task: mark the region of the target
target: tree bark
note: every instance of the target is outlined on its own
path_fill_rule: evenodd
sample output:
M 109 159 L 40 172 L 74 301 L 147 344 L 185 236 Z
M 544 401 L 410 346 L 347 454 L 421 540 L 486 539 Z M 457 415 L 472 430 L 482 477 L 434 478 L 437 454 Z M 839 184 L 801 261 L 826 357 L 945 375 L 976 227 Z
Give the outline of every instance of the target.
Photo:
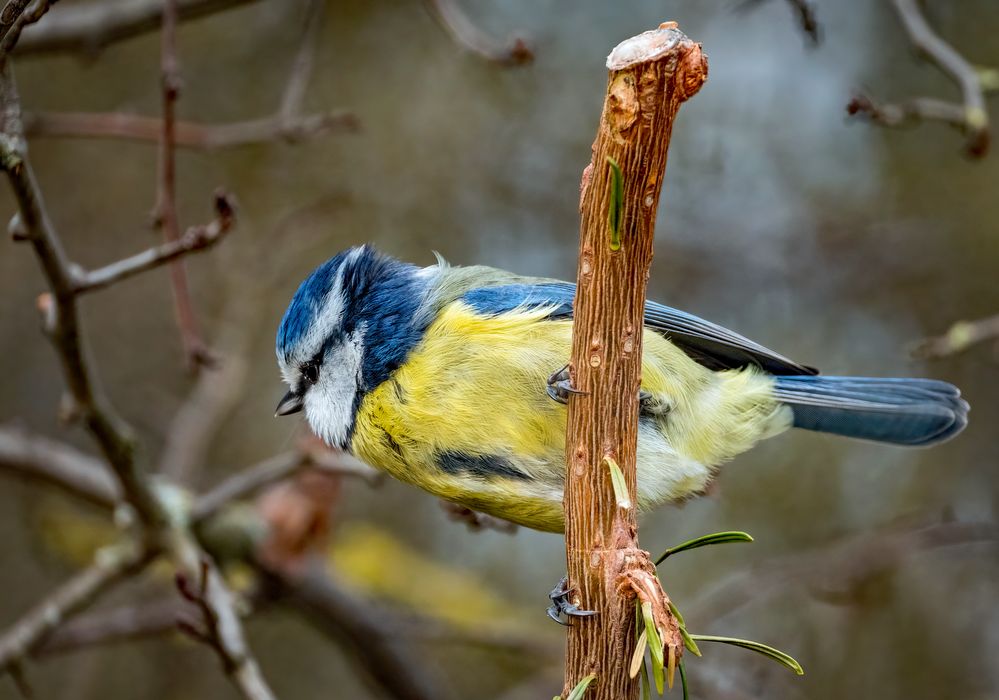
M 680 104 L 697 91 L 707 76 L 707 62 L 699 47 L 669 22 L 619 44 L 608 57 L 609 80 L 591 163 L 584 171 L 581 186 L 581 236 L 570 373 L 574 388 L 584 393 L 570 397 L 567 432 L 567 470 L 565 496 L 567 571 L 581 607 L 599 612 L 596 616 L 574 619 L 568 635 L 564 698 L 585 675 L 596 674 L 586 699 L 615 700 L 638 697 L 638 682 L 628 677 L 629 662 L 635 646 L 635 599 L 643 585 L 661 591 L 647 553 L 639 550 L 635 517 L 636 459 L 644 302 L 653 249 L 654 226 L 672 126 Z M 659 602 L 662 637 L 678 658 L 682 645 L 676 623 L 668 614 L 668 601 L 663 594 Z M 621 466 L 630 496 L 630 504 L 619 503 L 613 490 L 609 460 Z

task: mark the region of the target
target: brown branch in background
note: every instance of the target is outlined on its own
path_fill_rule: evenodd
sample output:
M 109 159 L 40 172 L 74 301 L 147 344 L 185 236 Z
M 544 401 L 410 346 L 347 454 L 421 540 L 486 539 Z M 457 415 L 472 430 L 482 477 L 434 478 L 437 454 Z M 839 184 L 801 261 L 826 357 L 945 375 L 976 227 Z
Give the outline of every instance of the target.
M 160 29 L 165 0 L 129 0 L 125 2 L 63 3 L 41 24 L 29 27 L 25 30 L 16 50 L 19 55 L 34 53 L 69 52 L 95 53 L 111 44 Z M 178 0 L 178 20 L 188 21 L 258 1 L 254 0 Z
M 228 591 L 217 569 L 208 559 L 203 557 L 201 561 L 200 577 L 192 581 L 190 571 L 177 573 L 177 586 L 183 597 L 197 606 L 201 614 L 200 626 L 180 621 L 181 630 L 212 648 L 218 656 L 227 675 L 246 700 L 274 700 L 274 695 L 263 679 L 256 661 L 249 653 Z
M 274 114 L 263 118 L 222 124 L 205 124 L 173 120 L 174 147 L 208 151 L 278 141 L 296 143 L 335 131 L 356 132 L 360 126 L 356 115 L 344 109 L 310 114 L 302 114 L 305 94 L 312 71 L 321 28 L 323 1 L 310 0 L 306 12 L 301 43 L 292 65 L 279 106 Z M 104 138 L 156 143 L 161 143 L 164 128 L 163 119 L 123 113 L 82 113 L 40 112 L 24 114 L 24 129 L 27 136 L 55 138 Z
M 636 600 L 651 603 L 667 657 L 670 679 L 683 647 L 679 630 L 648 554 L 638 547 L 636 516 L 636 461 L 646 285 L 653 252 L 654 228 L 672 127 L 681 103 L 696 93 L 707 76 L 707 62 L 699 47 L 670 22 L 618 44 L 607 59 L 608 84 L 590 165 L 584 170 L 581 188 L 580 250 L 574 307 L 570 372 L 575 392 L 569 399 L 566 439 L 565 536 L 569 583 L 579 590 L 579 605 L 598 614 L 575 621 L 568 632 L 564 698 L 588 673 L 597 675 L 586 696 L 595 700 L 625 700 L 638 697 L 638 680 L 630 677 L 629 668 L 634 645 Z M 628 493 L 617 493 L 612 484 L 612 469 L 622 472 Z
M 8 67 L 0 76 L 0 162 L 6 172 L 20 211 L 20 227 L 33 247 L 51 289 L 51 294 L 44 295 L 38 300 L 46 331 L 57 351 L 65 380 L 80 418 L 97 443 L 120 482 L 124 495 L 146 525 L 158 526 L 167 521 L 151 484 L 135 458 L 135 442 L 131 428 L 118 415 L 107 400 L 87 358 L 79 322 L 73 267 L 66 255 L 50 218 L 29 161 L 20 121 L 20 104 L 15 83 Z
M 77 294 L 81 294 L 98 290 L 175 260 L 188 254 L 206 250 L 221 240 L 231 229 L 235 222 L 235 203 L 233 197 L 220 189 L 214 196 L 214 203 L 216 218 L 208 224 L 192 226 L 179 238 L 130 257 L 115 262 L 91 271 L 80 271 L 75 275 L 74 288 Z
M 10 0 L 0 14 L 0 65 L 4 64 L 10 52 L 17 43 L 24 28 L 37 22 L 49 9 L 54 0 L 35 0 L 35 5 L 28 11 L 27 6 L 31 0 Z
M 523 37 L 514 36 L 504 43 L 496 40 L 478 28 L 456 4 L 456 0 L 425 0 L 425 6 L 454 42 L 466 50 L 487 60 L 501 65 L 512 66 L 524 65 L 533 61 L 534 57 L 533 49 Z
M 822 30 L 812 0 L 785 0 L 787 4 L 795 14 L 800 28 L 814 48 L 822 42 Z M 745 0 L 740 7 L 744 9 L 761 5 L 767 0 Z
M 451 696 L 429 672 L 429 666 L 412 657 L 401 643 L 401 638 L 391 618 L 368 601 L 350 592 L 327 574 L 319 561 L 310 562 L 303 570 L 277 567 L 268 562 L 256 561 L 255 566 L 265 576 L 272 596 L 301 614 L 306 621 L 339 644 L 354 657 L 358 670 L 371 685 L 395 700 L 447 700 Z
M 295 143 L 336 131 L 355 132 L 359 130 L 359 121 L 354 113 L 344 110 L 334 110 L 327 112 L 288 117 L 278 114 L 258 119 L 219 124 L 207 124 L 185 121 L 175 121 L 175 147 L 208 151 L 279 141 Z M 121 113 L 36 112 L 24 114 L 26 136 L 40 138 L 104 138 L 149 143 L 159 143 L 163 120 L 155 117 Z
M 143 548 L 136 547 L 132 542 L 99 550 L 92 565 L 79 572 L 27 613 L 0 637 L 0 673 L 19 663 L 37 647 L 59 625 L 74 613 L 88 605 L 122 578 L 140 569 L 149 561 L 150 557 Z
M 176 199 L 176 168 L 175 135 L 176 105 L 181 87 L 176 42 L 177 16 L 177 0 L 165 0 L 162 16 L 161 55 L 162 116 L 157 185 L 157 199 L 154 210 L 154 222 L 162 231 L 165 244 L 176 243 L 180 237 Z M 186 362 L 189 369 L 195 371 L 204 366 L 213 366 L 216 360 L 200 336 L 184 263 L 180 258 L 169 263 L 169 269 L 177 322 L 180 332 Z
M 999 544 L 999 525 L 993 522 L 957 522 L 939 518 L 934 522 L 889 524 L 872 532 L 868 531 L 808 550 L 765 561 L 720 580 L 701 590 L 696 598 L 684 605 L 685 617 L 695 624 L 704 625 L 715 622 L 751 604 L 761 603 L 769 596 L 786 589 L 792 585 L 803 586 L 815 596 L 827 602 L 847 603 L 857 598 L 867 581 L 899 567 L 918 553 L 935 549 L 979 543 Z
M 936 34 L 923 14 L 917 0 L 890 0 L 913 46 L 920 54 L 933 63 L 960 87 L 962 102 L 956 103 L 930 98 L 914 98 L 898 104 L 880 103 L 864 95 L 856 95 L 847 106 L 848 113 L 865 117 L 874 123 L 889 127 L 906 125 L 926 121 L 938 121 L 959 129 L 966 135 L 966 151 L 973 157 L 982 157 L 987 153 L 990 143 L 990 125 L 985 99 L 987 85 L 983 85 L 981 69 L 972 65 L 949 44 Z
M 192 509 L 191 522 L 196 525 L 208 519 L 228 504 L 248 498 L 267 487 L 294 475 L 305 468 L 318 469 L 326 474 L 359 478 L 372 485 L 380 481 L 382 473 L 344 455 L 332 454 L 324 459 L 304 448 L 276 455 L 233 475 L 200 497 Z
M 135 458 L 135 442 L 130 428 L 116 413 L 101 391 L 84 350 L 77 309 L 76 268 L 67 257 L 46 210 L 42 195 L 27 158 L 27 149 L 21 127 L 20 104 L 15 83 L 8 68 L 0 71 L 0 164 L 6 172 L 18 205 L 20 220 L 12 228 L 31 243 L 52 291 L 41 297 L 39 305 L 45 321 L 45 328 L 58 352 L 65 379 L 81 419 L 98 444 L 118 478 L 125 500 L 137 513 L 144 527 L 143 550 L 136 555 L 145 558 L 161 551 L 167 553 L 179 572 L 190 579 L 205 575 L 205 600 L 217 622 L 219 646 L 226 659 L 233 682 L 250 697 L 261 700 L 273 698 L 245 641 L 230 593 L 213 566 L 204 571 L 205 555 L 191 534 L 169 518 L 155 485 Z M 100 560 L 101 571 L 72 584 L 55 595 L 57 602 L 61 601 L 62 591 L 66 591 L 67 608 L 83 607 L 92 597 L 89 592 L 98 590 L 104 570 Z M 15 627 L 11 649 L 25 649 L 25 635 Z M 42 603 L 39 610 L 51 610 L 51 599 Z M 23 629 L 31 631 L 40 628 L 30 621 Z
M 60 626 L 43 639 L 32 651 L 32 657 L 37 658 L 73 652 L 88 648 L 160 636 L 178 631 L 177 622 L 188 611 L 188 606 L 176 599 L 166 599 L 152 602 L 120 606 L 109 610 L 80 614 Z
M 5 425 L 0 427 L 0 469 L 8 470 L 20 477 L 49 484 L 58 488 L 68 494 L 104 508 L 113 509 L 121 498 L 119 485 L 103 462 L 60 442 L 32 434 L 16 426 Z
M 954 323 L 948 331 L 942 335 L 926 338 L 913 344 L 910 349 L 910 354 L 916 359 L 937 359 L 961 353 L 976 345 L 993 340 L 999 339 L 999 315 L 973 321 L 961 321 Z

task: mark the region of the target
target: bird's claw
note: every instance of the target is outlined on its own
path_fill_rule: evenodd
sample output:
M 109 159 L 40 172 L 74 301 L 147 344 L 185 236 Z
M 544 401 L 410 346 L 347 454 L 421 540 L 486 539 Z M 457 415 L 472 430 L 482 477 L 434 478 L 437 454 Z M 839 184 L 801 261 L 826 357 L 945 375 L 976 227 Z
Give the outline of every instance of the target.
M 567 404 L 570 395 L 575 394 L 585 394 L 586 392 L 576 389 L 572 386 L 568 364 L 561 369 L 550 375 L 547 381 L 546 392 L 552 399 L 560 403 Z
M 549 618 L 561 625 L 568 626 L 572 623 L 568 621 L 572 617 L 588 617 L 598 614 L 594 611 L 581 609 L 569 599 L 574 591 L 568 584 L 568 577 L 564 575 L 557 585 L 549 594 L 551 603 L 546 612 Z M 568 620 L 563 621 L 563 616 Z

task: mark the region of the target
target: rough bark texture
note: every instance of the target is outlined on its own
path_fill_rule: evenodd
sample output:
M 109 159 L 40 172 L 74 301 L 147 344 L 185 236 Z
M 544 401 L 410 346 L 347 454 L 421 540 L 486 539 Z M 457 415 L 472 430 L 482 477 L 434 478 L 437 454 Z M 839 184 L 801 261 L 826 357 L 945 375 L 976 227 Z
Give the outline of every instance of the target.
M 581 188 L 581 238 L 571 365 L 574 388 L 586 393 L 570 398 L 567 435 L 567 479 L 565 495 L 567 570 L 582 607 L 599 612 L 597 616 L 574 620 L 568 635 L 565 697 L 580 679 L 592 672 L 597 676 L 586 696 L 587 700 L 619 700 L 638 697 L 638 683 L 628 677 L 628 666 L 635 642 L 635 598 L 640 587 L 653 585 L 654 569 L 638 546 L 634 507 L 622 508 L 616 503 L 606 458 L 611 457 L 622 469 L 634 504 L 636 483 L 636 452 L 644 303 L 653 249 L 654 226 L 673 120 L 681 103 L 697 91 L 707 75 L 707 62 L 700 49 L 670 22 L 623 42 L 608 56 L 609 81 L 591 163 L 583 173 Z M 609 208 L 619 201 L 619 249 L 612 250 Z M 667 644 L 682 647 L 674 620 L 662 620 Z M 621 167 L 623 198 L 613 196 L 614 181 L 610 157 Z

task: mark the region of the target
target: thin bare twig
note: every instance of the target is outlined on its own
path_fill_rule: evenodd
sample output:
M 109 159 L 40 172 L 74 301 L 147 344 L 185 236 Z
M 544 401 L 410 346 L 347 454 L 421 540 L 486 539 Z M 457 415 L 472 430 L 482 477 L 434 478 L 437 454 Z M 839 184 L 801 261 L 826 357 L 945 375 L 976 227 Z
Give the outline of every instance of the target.
M 343 109 L 311 114 L 302 114 L 304 97 L 314 64 L 316 50 L 320 34 L 323 4 L 322 0 L 310 0 L 306 12 L 302 37 L 279 106 L 274 114 L 264 118 L 221 124 L 205 124 L 175 120 L 173 126 L 174 147 L 213 150 L 276 141 L 295 143 L 336 130 L 355 132 L 360 127 L 356 115 Z M 57 138 L 106 138 L 161 143 L 165 120 L 160 118 L 121 113 L 74 113 L 40 112 L 25 114 L 24 119 L 25 133 L 29 136 Z
M 355 114 L 344 109 L 312 114 L 286 116 L 278 114 L 258 119 L 219 124 L 207 124 L 185 121 L 175 121 L 175 147 L 196 150 L 211 151 L 277 141 L 296 143 L 335 131 L 356 132 L 359 128 L 359 122 Z M 37 112 L 24 114 L 25 132 L 30 137 L 53 138 L 104 138 L 149 143 L 159 143 L 163 120 L 155 117 L 122 113 Z
M 813 2 L 809 0 L 785 0 L 796 16 L 801 30 L 808 39 L 812 46 L 818 46 L 822 40 L 822 31 Z M 760 5 L 767 0 L 744 0 L 740 8 L 747 8 Z
M 91 271 L 78 271 L 75 277 L 74 288 L 77 295 L 102 289 L 141 273 L 155 268 L 188 254 L 206 250 L 222 239 L 231 229 L 235 221 L 235 203 L 231 196 L 221 190 L 215 193 L 214 202 L 216 218 L 208 224 L 192 226 L 180 238 L 149 249 L 143 252 Z
M 19 55 L 34 53 L 69 52 L 95 53 L 111 44 L 159 29 L 165 0 L 130 0 L 126 2 L 62 3 L 43 23 L 26 28 L 16 50 Z M 188 21 L 258 1 L 254 0 L 180 0 L 178 6 L 178 20 Z
M 524 65 L 533 61 L 535 53 L 525 38 L 515 35 L 506 42 L 500 42 L 480 30 L 456 4 L 454 0 L 425 0 L 426 7 L 455 43 L 468 51 L 494 63 L 510 66 Z
M 35 0 L 34 6 L 26 10 L 23 0 L 12 0 L 4 9 L 3 16 L 0 20 L 0 64 L 4 63 L 10 53 L 18 42 L 24 28 L 39 21 L 48 11 L 55 0 Z M 12 21 L 8 23 L 9 16 L 14 16 Z M 12 13 L 7 12 L 13 8 Z M 12 14 L 16 12 L 16 17 Z
M 50 286 L 51 294 L 40 297 L 39 306 L 43 314 L 46 330 L 58 352 L 65 380 L 75 403 L 75 408 L 119 479 L 124 494 L 146 525 L 158 526 L 167 521 L 152 486 L 135 457 L 135 442 L 131 428 L 118 415 L 107 400 L 86 356 L 78 318 L 74 269 L 66 255 L 46 209 L 42 195 L 27 157 L 27 149 L 21 128 L 19 98 L 11 71 L 8 65 L 0 75 L 0 164 L 6 172 L 20 211 L 20 226 L 33 247 Z
M 898 104 L 882 104 L 865 95 L 856 95 L 847 106 L 848 114 L 863 116 L 875 123 L 885 126 L 900 126 L 925 121 L 938 121 L 960 129 L 966 135 L 966 150 L 972 157 L 982 157 L 987 153 L 990 143 L 990 127 L 980 69 L 972 65 L 955 49 L 935 33 L 921 10 L 917 0 L 890 0 L 911 42 L 918 52 L 933 63 L 959 86 L 962 94 L 962 102 L 954 103 L 932 98 L 914 98 Z
M 36 435 L 16 426 L 0 426 L 0 468 L 11 470 L 17 476 L 50 484 L 73 496 L 78 497 L 104 508 L 113 509 L 121 497 L 118 483 L 107 469 L 104 463 L 63 443 Z
M 189 555 L 200 555 L 198 578 L 194 578 L 189 564 L 177 577 L 177 585 L 183 596 L 199 607 L 202 614 L 203 629 L 188 625 L 180 628 L 213 648 L 222 663 L 224 671 L 246 700 L 274 700 L 274 695 L 264 679 L 257 664 L 246 643 L 231 594 L 213 563 L 190 541 L 184 545 L 188 550 L 188 555 L 182 555 L 181 559 L 188 559 Z
M 178 0 L 165 0 L 162 16 L 161 48 L 162 126 L 159 150 L 159 163 L 157 183 L 157 197 L 154 213 L 155 224 L 162 230 L 165 243 L 176 243 L 180 236 L 176 200 L 176 169 L 175 136 L 176 104 L 181 87 L 176 41 Z M 195 371 L 204 366 L 212 366 L 215 360 L 199 333 L 197 320 L 190 293 L 184 261 L 178 258 L 170 262 L 169 269 L 177 322 L 184 350 L 185 359 L 189 369 Z
M 286 123 L 290 123 L 301 113 L 307 88 L 312 72 L 322 24 L 324 0 L 308 0 L 300 44 L 291 68 L 278 112 L 280 119 Z
M 775 560 L 765 562 L 721 580 L 703 590 L 695 600 L 684 605 L 685 617 L 695 624 L 714 622 L 733 613 L 746 605 L 764 600 L 767 595 L 784 589 L 790 585 L 804 585 L 815 595 L 827 601 L 849 601 L 851 591 L 859 589 L 863 582 L 886 571 L 893 570 L 915 554 L 938 548 L 977 543 L 999 543 L 999 525 L 988 523 L 938 521 L 927 524 L 892 524 L 874 532 L 869 532 Z
M 992 340 L 999 339 L 999 313 L 997 315 L 973 321 L 960 321 L 952 325 L 950 329 L 942 335 L 926 338 L 914 344 L 910 349 L 910 354 L 914 357 L 920 359 L 937 359 L 961 353 L 978 344 Z
M 272 595 L 302 614 L 307 621 L 351 652 L 369 683 L 396 700 L 445 700 L 451 696 L 428 672 L 428 666 L 411 657 L 407 650 L 399 644 L 400 638 L 390 617 L 380 613 L 370 603 L 347 590 L 325 572 L 320 562 L 314 561 L 302 571 L 278 568 L 258 560 L 254 566 L 266 576 Z
M 305 450 L 294 450 L 276 455 L 230 477 L 200 497 L 192 509 L 190 517 L 192 524 L 196 525 L 208 519 L 227 504 L 248 498 L 270 485 L 287 478 L 306 468 L 317 468 L 326 473 L 359 478 L 374 484 L 380 477 L 380 473 L 370 467 L 353 461 L 341 460 L 329 463 L 318 463 L 316 456 Z
M 140 604 L 125 605 L 107 610 L 81 614 L 55 629 L 34 648 L 31 655 L 35 658 L 67 653 L 87 648 L 158 636 L 177 631 L 177 622 L 189 608 L 181 601 L 172 598 Z
M 12 664 L 17 664 L 43 641 L 47 635 L 70 616 L 89 604 L 119 580 L 144 566 L 151 559 L 148 553 L 131 543 L 126 543 L 100 550 L 91 566 L 79 572 L 27 613 L 0 638 L 0 672 L 8 670 Z

